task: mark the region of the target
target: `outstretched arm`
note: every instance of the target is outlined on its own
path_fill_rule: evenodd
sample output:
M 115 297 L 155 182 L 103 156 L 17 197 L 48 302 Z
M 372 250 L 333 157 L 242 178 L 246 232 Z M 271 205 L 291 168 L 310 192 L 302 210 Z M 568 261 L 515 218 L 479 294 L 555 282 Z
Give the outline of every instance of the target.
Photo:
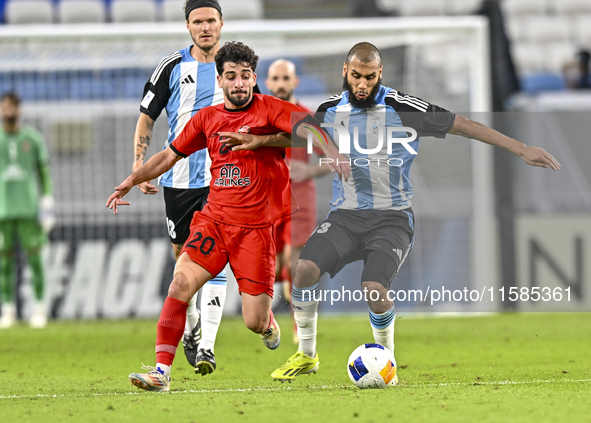
M 233 151 L 248 150 L 253 150 L 260 147 L 282 147 L 286 148 L 291 147 L 291 134 L 283 132 L 269 135 L 258 135 L 238 133 L 228 132 L 220 132 L 219 135 L 221 143 L 231 146 Z
M 144 163 L 144 159 L 148 151 L 153 134 L 154 120 L 144 113 L 140 113 L 140 117 L 138 119 L 134 136 L 134 160 L 132 170 L 134 172 L 138 171 Z M 157 193 L 158 189 L 148 181 L 138 184 L 138 188 L 145 194 L 149 194 L 153 195 Z
M 350 161 L 342 154 L 339 151 L 332 140 L 325 131 L 316 125 L 310 122 L 303 122 L 297 126 L 296 135 L 301 139 L 307 140 L 307 139 L 310 134 L 314 145 L 321 150 L 326 159 L 331 160 L 326 163 L 331 172 L 335 172 L 342 178 L 347 181 L 351 175 L 351 170 Z
M 553 156 L 542 148 L 529 146 L 505 135 L 483 124 L 466 118 L 462 116 L 456 115 L 453 126 L 448 133 L 458 135 L 468 138 L 472 138 L 491 145 L 503 148 L 513 153 L 532 166 L 536 166 L 550 168 L 556 171 L 560 169 L 561 165 L 556 160 Z
M 316 127 L 307 122 L 297 125 L 297 137 L 292 137 L 287 133 L 282 133 L 271 135 L 258 135 L 224 132 L 219 133 L 221 143 L 232 146 L 232 151 L 249 150 L 253 150 L 260 147 L 292 147 L 297 145 L 299 147 L 305 147 L 308 134 L 312 134 L 312 140 L 315 146 L 319 148 L 327 158 L 332 159 L 327 165 L 331 172 L 336 172 L 347 181 L 351 173 L 351 170 L 348 159 L 340 153 L 330 138 L 324 131 Z
M 178 155 L 169 147 L 152 157 L 140 168 L 125 179 L 120 185 L 115 188 L 115 192 L 108 198 L 106 205 L 107 208 L 113 209 L 115 215 L 117 212 L 117 206 L 122 205 L 129 205 L 129 202 L 121 200 L 123 196 L 127 194 L 134 186 L 159 176 L 174 166 L 175 163 L 183 157 Z

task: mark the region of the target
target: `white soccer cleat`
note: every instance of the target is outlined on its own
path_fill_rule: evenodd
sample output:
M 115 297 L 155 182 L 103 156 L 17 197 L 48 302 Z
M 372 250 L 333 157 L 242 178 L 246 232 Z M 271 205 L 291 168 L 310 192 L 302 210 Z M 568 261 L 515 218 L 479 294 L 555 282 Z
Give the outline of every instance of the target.
M 164 372 L 159 368 L 142 365 L 142 369 L 150 371 L 147 373 L 133 373 L 129 375 L 129 381 L 135 386 L 140 389 L 150 391 L 167 392 L 170 388 L 170 378 L 164 375 Z
M 44 305 L 40 304 L 36 304 L 33 312 L 29 319 L 29 323 L 31 328 L 38 329 L 44 329 L 47 324 L 47 318 L 46 311 Z
M 0 318 L 0 329 L 5 329 L 13 326 L 16 321 L 16 306 L 11 303 L 6 303 L 2 305 L 2 315 Z
M 271 311 L 271 320 L 269 329 L 268 329 L 260 335 L 264 343 L 269 349 L 273 350 L 277 348 L 280 344 L 281 339 L 281 335 L 280 328 L 274 317 L 273 313 Z
M 44 315 L 38 314 L 34 314 L 30 317 L 29 321 L 30 327 L 34 329 L 42 329 L 46 327 L 47 323 L 47 317 Z

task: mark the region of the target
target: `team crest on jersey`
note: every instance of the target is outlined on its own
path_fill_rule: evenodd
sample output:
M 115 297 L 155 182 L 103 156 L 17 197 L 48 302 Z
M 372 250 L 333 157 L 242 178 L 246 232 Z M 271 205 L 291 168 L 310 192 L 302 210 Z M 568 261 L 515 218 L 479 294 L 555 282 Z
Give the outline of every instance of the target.
M 250 127 L 247 125 L 246 125 L 242 127 L 238 130 L 238 133 L 247 134 L 249 134 L 251 131 Z
M 21 147 L 24 152 L 28 152 L 31 148 L 31 145 L 29 141 L 27 140 L 25 140 L 22 144 L 22 146 Z
M 380 128 L 381 122 L 380 118 L 376 116 L 371 119 L 371 129 L 372 133 L 376 134 Z
M 228 163 L 223 166 L 220 171 L 220 177 L 215 179 L 214 185 L 224 187 L 232 187 L 239 186 L 237 187 L 249 186 L 251 182 L 249 177 L 243 178 L 241 176 L 241 169 L 236 165 L 232 163 Z

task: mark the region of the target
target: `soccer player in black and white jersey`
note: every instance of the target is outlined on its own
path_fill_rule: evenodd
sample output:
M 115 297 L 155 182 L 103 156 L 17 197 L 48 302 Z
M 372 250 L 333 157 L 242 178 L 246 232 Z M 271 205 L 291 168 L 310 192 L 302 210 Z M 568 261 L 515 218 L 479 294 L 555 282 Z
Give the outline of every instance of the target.
M 217 0 L 187 0 L 185 4 L 186 25 L 193 42 L 190 46 L 163 58 L 145 86 L 134 138 L 135 155 L 132 170 L 136 171 L 142 166 L 153 135 L 153 127 L 162 110 L 166 109 L 169 127 L 165 148 L 176 139 L 192 116 L 200 109 L 223 102 L 223 93 L 217 82 L 217 74 L 214 59 L 220 48 L 219 41 L 223 25 L 222 10 Z M 180 161 L 169 171 L 160 177 L 158 182 L 163 188 L 166 212 L 166 223 L 176 260 L 190 233 L 189 228 L 193 214 L 203 208 L 207 201 L 211 176 L 209 168 L 211 162 L 206 150 L 202 150 Z M 202 288 L 200 312 L 196 307 L 197 297 L 192 298 L 189 304 L 183 341 L 186 357 L 197 373 L 204 375 L 215 371 L 214 344 L 222 316 L 226 293 L 226 276 L 223 271 Z M 139 185 L 139 189 L 146 194 L 155 195 L 159 190 L 148 181 Z
M 375 342 L 394 352 L 394 304 L 386 296 L 391 283 L 412 247 L 414 231 L 414 218 L 411 201 L 412 195 L 409 173 L 414 156 L 402 143 L 395 143 L 390 154 L 385 147 L 371 156 L 358 152 L 354 144 L 354 132 L 358 131 L 358 143 L 366 149 L 375 146 L 380 128 L 402 126 L 414 128 L 419 136 L 434 136 L 442 138 L 448 133 L 474 139 L 511 151 L 530 165 L 559 170 L 560 166 L 553 156 L 541 148 L 528 146 L 481 124 L 419 99 L 381 85 L 382 69 L 381 55 L 376 47 L 368 43 L 358 43 L 350 51 L 343 66 L 344 92 L 340 95 L 332 97 L 319 106 L 315 124 L 327 123 L 344 125 L 350 134 L 348 159 L 364 159 L 368 165 L 352 166 L 352 174 L 348 180 L 334 179 L 330 215 L 318 227 L 306 243 L 296 266 L 292 300 L 299 338 L 298 351 L 271 374 L 275 380 L 290 381 L 300 374 L 315 373 L 319 365 L 316 342 L 319 278 L 327 272 L 334 276 L 345 264 L 362 259 L 364 264 L 361 280 L 362 287 L 368 291 L 369 317 Z M 419 139 L 406 143 L 416 151 L 419 143 Z M 399 164 L 395 166 L 386 165 L 388 160 Z M 336 143 L 342 141 L 332 133 Z

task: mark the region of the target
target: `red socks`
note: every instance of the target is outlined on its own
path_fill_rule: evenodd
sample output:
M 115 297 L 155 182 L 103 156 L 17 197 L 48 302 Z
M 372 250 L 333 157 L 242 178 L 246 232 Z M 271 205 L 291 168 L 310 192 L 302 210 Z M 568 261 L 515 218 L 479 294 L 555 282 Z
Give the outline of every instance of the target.
M 184 332 L 186 317 L 186 311 L 188 307 L 188 303 L 172 298 L 167 296 L 164 303 L 157 326 L 156 353 L 156 362 L 171 366 L 175 356 L 177 348 Z
M 263 331 L 263 333 L 269 330 L 273 325 L 274 316 L 272 310 L 270 312 L 270 318 L 268 327 Z

